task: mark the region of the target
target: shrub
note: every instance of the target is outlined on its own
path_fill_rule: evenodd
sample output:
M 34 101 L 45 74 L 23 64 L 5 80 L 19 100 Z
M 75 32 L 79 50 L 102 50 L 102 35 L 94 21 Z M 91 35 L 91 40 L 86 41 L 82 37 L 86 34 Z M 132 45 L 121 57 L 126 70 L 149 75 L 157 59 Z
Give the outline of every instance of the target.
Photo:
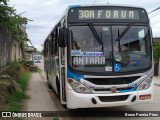
M 160 57 L 160 42 L 158 43 L 157 43 L 153 49 L 153 55 L 155 63 L 159 61 Z

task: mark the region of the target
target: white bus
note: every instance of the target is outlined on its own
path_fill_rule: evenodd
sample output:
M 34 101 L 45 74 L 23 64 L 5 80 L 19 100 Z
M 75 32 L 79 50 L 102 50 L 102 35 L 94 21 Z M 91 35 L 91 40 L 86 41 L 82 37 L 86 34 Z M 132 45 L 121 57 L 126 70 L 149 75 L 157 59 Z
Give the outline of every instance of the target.
M 106 5 L 108 6 L 70 6 L 63 17 L 50 33 L 44 43 L 44 61 L 45 72 L 47 77 L 48 85 L 54 89 L 60 98 L 61 103 L 69 109 L 84 108 L 106 107 L 113 106 L 118 106 L 131 105 L 139 103 L 147 103 L 153 101 L 153 81 L 152 83 L 153 73 L 152 34 L 149 19 L 146 10 L 140 7 L 118 6 Z
M 43 56 L 39 54 L 35 54 L 34 57 L 34 62 L 37 63 L 41 63 L 42 57 Z

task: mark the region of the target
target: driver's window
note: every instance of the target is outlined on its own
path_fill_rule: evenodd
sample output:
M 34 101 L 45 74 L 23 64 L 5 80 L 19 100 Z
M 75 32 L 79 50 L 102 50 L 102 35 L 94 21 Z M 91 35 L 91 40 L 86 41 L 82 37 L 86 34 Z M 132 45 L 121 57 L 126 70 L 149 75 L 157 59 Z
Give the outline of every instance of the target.
M 144 53 L 146 53 L 145 42 L 144 38 L 145 36 L 145 32 L 143 28 L 142 30 L 138 32 L 139 41 L 140 47 L 140 51 Z

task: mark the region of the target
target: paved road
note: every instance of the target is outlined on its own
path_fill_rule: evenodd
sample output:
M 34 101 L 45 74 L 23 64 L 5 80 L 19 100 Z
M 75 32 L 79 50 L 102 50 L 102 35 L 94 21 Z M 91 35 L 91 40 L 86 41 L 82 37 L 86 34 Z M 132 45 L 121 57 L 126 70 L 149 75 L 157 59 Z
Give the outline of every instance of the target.
M 30 97 L 32 98 L 26 101 L 24 110 L 31 111 L 67 111 L 66 109 L 61 106 L 59 99 L 53 90 L 47 88 L 47 82 L 44 78 L 43 67 L 43 62 L 41 63 L 37 63 L 38 67 L 42 70 L 41 74 L 37 73 L 32 74 L 32 78 L 29 82 L 29 87 L 27 93 Z M 155 96 L 154 103 L 150 104 L 141 104 L 130 106 L 121 107 L 107 108 L 103 108 L 97 109 L 95 110 L 104 111 L 112 111 L 114 112 L 115 110 L 124 111 L 160 111 L 160 86 L 155 86 L 154 89 Z M 150 119 L 156 120 L 160 120 L 160 116 L 159 118 L 157 117 L 152 118 L 148 117 L 149 118 L 143 117 L 131 117 L 127 118 L 115 117 L 114 118 L 108 117 L 102 117 L 98 118 L 94 117 L 71 117 L 62 117 L 64 118 L 60 118 L 60 120 L 101 120 L 122 120 L 126 119 L 133 120 L 152 120 Z M 87 113 L 91 113 L 90 111 L 96 109 L 79 109 L 77 110 L 72 110 L 80 113 L 80 110 L 84 111 Z M 53 120 L 53 118 L 43 118 L 42 120 Z M 74 114 L 71 111 L 70 115 Z M 41 120 L 39 119 L 39 118 L 37 120 Z M 106 113 L 107 115 L 107 112 Z

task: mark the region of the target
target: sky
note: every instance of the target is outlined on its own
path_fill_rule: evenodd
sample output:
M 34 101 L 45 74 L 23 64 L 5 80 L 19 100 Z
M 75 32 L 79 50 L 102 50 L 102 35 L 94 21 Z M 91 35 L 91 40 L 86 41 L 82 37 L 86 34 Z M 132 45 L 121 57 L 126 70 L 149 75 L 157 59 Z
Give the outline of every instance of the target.
M 132 5 L 142 7 L 146 9 L 148 13 L 153 10 L 159 7 L 160 7 L 160 0 L 10 0 L 9 5 L 14 7 L 17 11 L 17 15 L 18 14 L 29 19 L 30 20 L 26 28 L 28 37 L 36 48 L 40 51 L 42 50 L 44 41 L 48 35 L 51 31 L 54 26 L 62 16 L 63 15 L 66 8 L 70 5 L 79 5 L 88 4 L 92 5 L 93 4 L 95 5 L 102 4 L 104 5 L 108 3 L 110 4 L 125 5 Z M 149 14 L 152 30 L 154 38 L 155 37 L 160 37 L 160 9 L 150 14 Z

